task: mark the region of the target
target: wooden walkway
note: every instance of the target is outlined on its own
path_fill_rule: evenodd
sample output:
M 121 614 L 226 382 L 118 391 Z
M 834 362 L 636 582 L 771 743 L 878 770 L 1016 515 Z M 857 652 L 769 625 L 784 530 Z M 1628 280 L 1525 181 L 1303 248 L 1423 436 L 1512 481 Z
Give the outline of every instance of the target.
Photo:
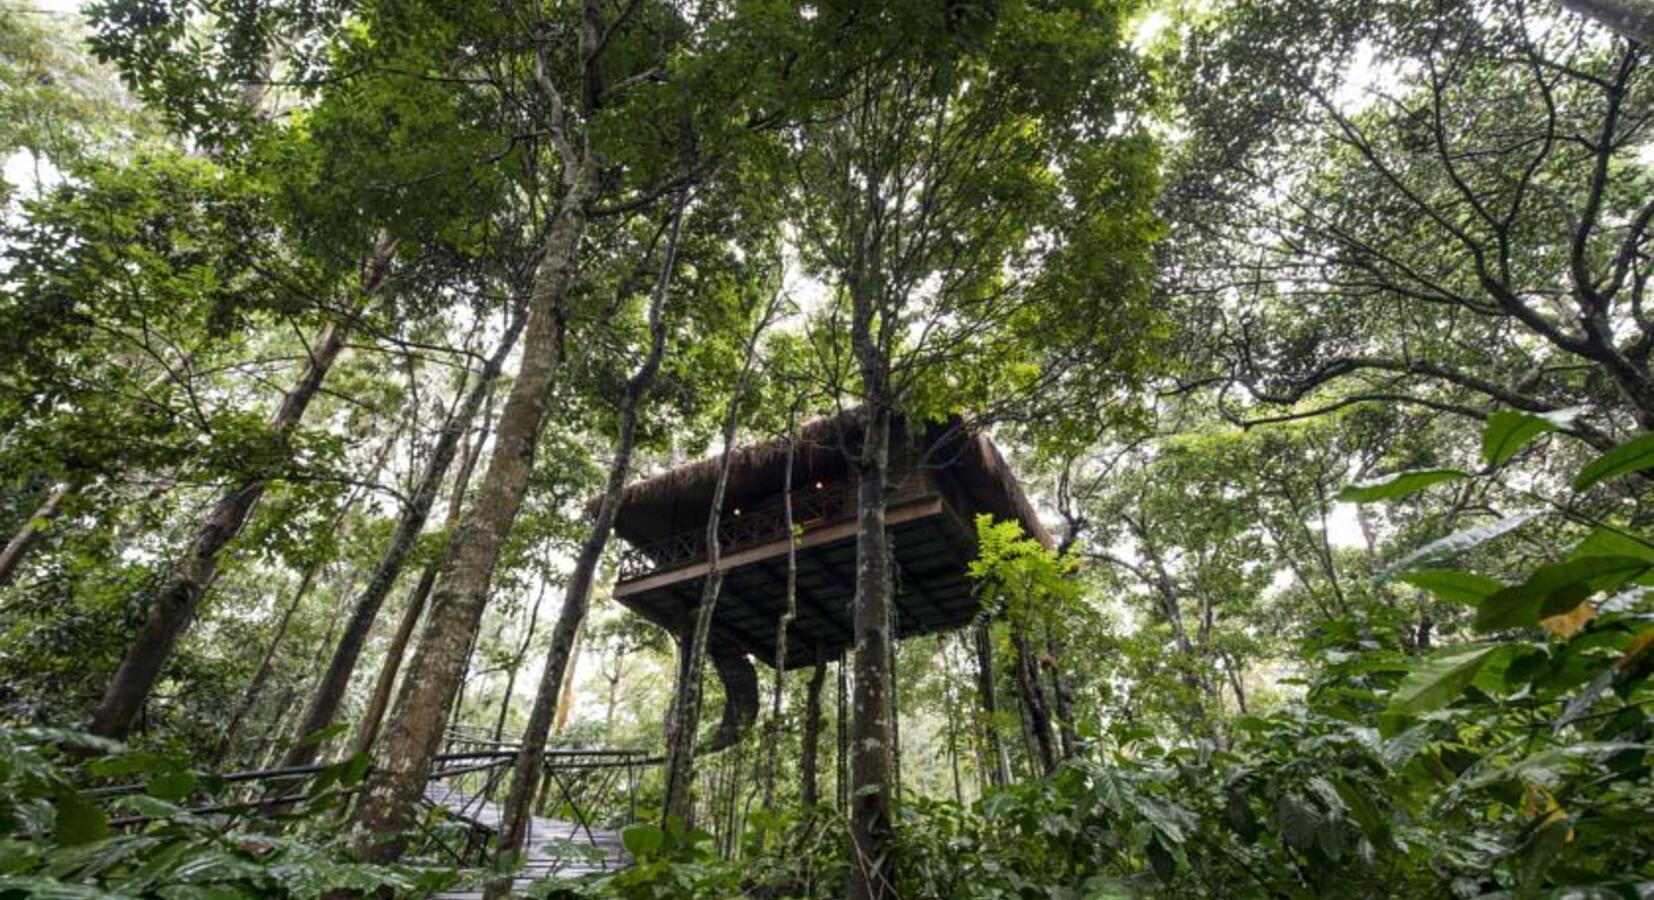
M 628 863 L 619 832 L 594 829 L 588 830 L 577 823 L 560 820 L 533 817 L 523 865 L 514 882 L 514 892 L 520 891 L 532 882 L 553 876 L 569 878 L 615 871 Z M 497 833 L 502 815 L 497 804 L 459 791 L 445 784 L 433 782 L 425 790 L 425 802 L 445 809 L 454 818 L 486 831 Z M 479 889 L 438 894 L 439 900 L 480 900 L 483 892 Z

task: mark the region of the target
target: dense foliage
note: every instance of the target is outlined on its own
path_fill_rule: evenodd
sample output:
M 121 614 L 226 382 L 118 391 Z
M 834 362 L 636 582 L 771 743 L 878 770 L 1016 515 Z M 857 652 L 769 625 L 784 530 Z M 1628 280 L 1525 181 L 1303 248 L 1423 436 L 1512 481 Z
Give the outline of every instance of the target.
M 451 889 L 556 898 L 1648 897 L 1654 894 L 1654 321 L 1654 81 L 1646 17 L 1588 0 L 1219 0 L 849 0 L 389 2 L 99 0 L 74 13 L 0 5 L 0 897 L 417 897 Z M 670 634 L 609 596 L 640 557 L 613 537 L 625 486 L 760 441 L 750 462 L 840 455 L 849 475 L 839 518 L 856 558 L 832 578 L 845 595 L 846 656 L 757 666 L 761 713 L 744 724 L 711 613 L 725 597 L 718 562 Z M 981 515 L 961 571 L 977 616 L 968 627 L 891 639 L 905 578 L 883 528 L 915 425 L 993 435 L 1044 527 Z M 720 463 L 716 498 L 689 540 L 710 555 L 737 516 Z M 426 802 L 439 788 L 487 799 L 489 816 Z M 785 521 L 802 547 L 819 521 L 788 494 Z M 799 438 L 832 416 L 855 424 L 833 447 Z M 530 832 L 547 817 L 581 824 L 551 841 Z M 796 582 L 778 583 L 772 606 L 798 614 Z

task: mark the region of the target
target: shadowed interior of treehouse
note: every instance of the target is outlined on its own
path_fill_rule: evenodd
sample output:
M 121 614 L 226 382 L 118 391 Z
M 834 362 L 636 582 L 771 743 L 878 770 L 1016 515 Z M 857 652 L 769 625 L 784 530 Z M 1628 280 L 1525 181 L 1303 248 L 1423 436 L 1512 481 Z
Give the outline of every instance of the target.
M 963 627 L 979 609 L 967 571 L 976 550 L 975 518 L 980 514 L 1019 521 L 1030 534 L 1051 541 L 997 449 L 985 434 L 953 422 L 912 429 L 892 424 L 886 520 L 894 566 L 896 636 L 903 637 Z M 858 420 L 853 412 L 814 421 L 799 429 L 793 460 L 792 505 L 797 534 L 797 614 L 788 630 L 787 669 L 836 658 L 852 644 L 857 521 L 856 481 L 847 453 L 860 442 Z M 713 621 L 713 639 L 725 656 L 735 650 L 773 665 L 778 624 L 786 610 L 788 547 L 785 509 L 787 444 L 783 438 L 736 450 L 730 469 L 718 536 L 725 578 Z M 679 635 L 693 619 L 709 569 L 705 533 L 721 456 L 680 467 L 629 487 L 623 495 L 615 532 L 627 543 L 614 595 L 621 604 Z

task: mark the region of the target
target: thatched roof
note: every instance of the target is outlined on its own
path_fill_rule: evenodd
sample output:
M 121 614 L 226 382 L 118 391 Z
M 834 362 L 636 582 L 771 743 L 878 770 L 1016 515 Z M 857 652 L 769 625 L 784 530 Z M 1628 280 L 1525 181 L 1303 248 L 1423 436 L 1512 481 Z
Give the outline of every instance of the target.
M 958 510 L 964 516 L 986 511 L 999 519 L 1017 519 L 1029 533 L 1049 545 L 1054 543 L 1006 462 L 985 433 L 969 429 L 958 421 L 927 425 L 916 436 L 900 421 L 892 423 L 891 464 L 893 482 L 918 469 L 934 472 L 939 480 L 951 482 L 974 509 Z M 704 527 L 722 457 L 718 454 L 629 485 L 624 492 L 615 532 L 633 544 L 645 544 Z M 812 420 L 799 428 L 793 475 L 796 490 L 816 483 L 847 480 L 851 463 L 848 456 L 860 442 L 861 420 L 857 409 Z M 786 438 L 778 438 L 735 449 L 725 496 L 725 510 L 755 506 L 782 493 L 785 481 Z

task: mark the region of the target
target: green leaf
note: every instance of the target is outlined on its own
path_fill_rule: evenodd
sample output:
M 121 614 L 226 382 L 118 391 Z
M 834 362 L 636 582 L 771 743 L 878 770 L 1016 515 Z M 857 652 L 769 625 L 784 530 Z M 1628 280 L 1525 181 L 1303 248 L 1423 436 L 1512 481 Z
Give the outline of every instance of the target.
M 347 724 L 341 722 L 333 724 L 317 730 L 306 735 L 295 746 L 304 747 L 317 746 L 344 732 L 347 728 Z
M 1508 648 L 1499 644 L 1448 647 L 1437 653 L 1411 672 L 1392 694 L 1388 710 L 1396 713 L 1415 714 L 1439 708 L 1454 700 L 1471 683 L 1477 672 L 1495 652 Z
M 107 818 L 103 812 L 72 789 L 63 787 L 58 790 L 54 800 L 55 813 L 54 838 L 59 845 L 67 847 L 87 844 L 105 839 L 109 834 Z
M 639 823 L 625 827 L 621 834 L 623 844 L 628 852 L 636 859 L 646 859 L 659 851 L 665 842 L 665 834 L 660 827 L 647 823 Z
M 1474 605 L 1505 586 L 1495 580 L 1463 571 L 1447 569 L 1419 569 L 1399 575 L 1397 580 L 1420 588 L 1446 601 L 1470 605 Z
M 146 793 L 153 797 L 171 801 L 178 801 L 187 798 L 197 787 L 198 781 L 192 773 L 185 771 L 160 772 L 148 780 L 146 787 Z
M 1573 484 L 1574 491 L 1584 491 L 1606 479 L 1648 468 L 1654 466 L 1654 432 L 1648 432 L 1626 441 L 1603 453 L 1581 470 Z
M 1283 794 L 1277 801 L 1274 818 L 1275 829 L 1287 844 L 1300 848 L 1310 848 L 1315 846 L 1317 833 L 1323 825 L 1323 820 L 1312 805 L 1296 794 Z
M 1524 583 L 1506 588 L 1489 596 L 1478 605 L 1475 627 L 1483 631 L 1537 625 L 1541 619 L 1567 612 L 1598 590 L 1619 585 L 1649 568 L 1651 562 L 1640 558 L 1620 556 L 1586 556 L 1538 567 Z
M 1576 557 L 1593 556 L 1615 556 L 1639 558 L 1654 564 L 1654 546 L 1627 533 L 1609 527 L 1599 527 L 1586 536 L 1574 549 L 1571 555 Z
M 1463 530 L 1431 542 L 1406 555 L 1379 574 L 1377 579 L 1382 581 L 1424 563 L 1452 557 L 1517 529 L 1535 517 L 1535 513 L 1522 513 L 1491 523 Z
M 1360 503 L 1398 499 L 1417 492 L 1438 483 L 1468 477 L 1466 472 L 1455 469 L 1438 468 L 1439 469 L 1409 470 L 1395 473 L 1368 481 L 1348 485 L 1339 492 L 1336 498 L 1341 501 Z
M 1585 410 L 1582 406 L 1541 414 L 1509 410 L 1500 411 L 1489 416 L 1483 435 L 1483 458 L 1489 465 L 1498 466 L 1507 462 L 1528 443 L 1538 436 L 1567 426 Z

